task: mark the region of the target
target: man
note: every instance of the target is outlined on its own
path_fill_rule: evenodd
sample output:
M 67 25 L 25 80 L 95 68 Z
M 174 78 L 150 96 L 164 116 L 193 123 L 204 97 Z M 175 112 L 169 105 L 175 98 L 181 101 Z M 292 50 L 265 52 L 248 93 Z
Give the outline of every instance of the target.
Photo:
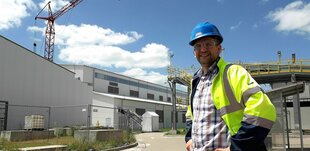
M 186 124 L 186 129 L 187 133 L 185 137 L 186 145 L 187 150 L 202 151 L 265 151 L 266 147 L 264 141 L 272 126 L 276 118 L 275 108 L 267 96 L 262 90 L 259 85 L 250 75 L 245 69 L 238 65 L 233 65 L 226 63 L 220 56 L 222 48 L 221 44 L 224 39 L 216 26 L 208 22 L 204 22 L 195 26 L 191 34 L 191 39 L 189 43 L 194 49 L 194 54 L 197 60 L 201 64 L 201 69 L 194 74 L 191 84 L 191 90 L 190 103 L 186 115 L 187 119 Z

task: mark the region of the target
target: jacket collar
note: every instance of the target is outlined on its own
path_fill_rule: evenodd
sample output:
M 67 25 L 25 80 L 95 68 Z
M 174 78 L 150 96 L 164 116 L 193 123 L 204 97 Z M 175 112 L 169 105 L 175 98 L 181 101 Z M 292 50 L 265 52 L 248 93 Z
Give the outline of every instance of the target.
M 220 57 L 214 62 L 214 64 L 213 63 L 209 69 L 214 70 L 214 68 L 218 67 L 224 64 L 224 60 Z M 193 80 L 194 80 L 201 77 L 202 75 L 202 69 L 201 68 L 196 72 L 195 73 L 193 76 Z M 215 67 L 215 63 L 216 65 Z

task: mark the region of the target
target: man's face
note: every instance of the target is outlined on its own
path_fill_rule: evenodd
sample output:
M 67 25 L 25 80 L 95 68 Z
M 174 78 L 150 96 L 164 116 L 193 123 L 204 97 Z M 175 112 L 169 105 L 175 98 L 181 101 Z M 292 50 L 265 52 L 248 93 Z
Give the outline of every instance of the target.
M 204 67 L 209 68 L 216 60 L 219 56 L 221 51 L 221 45 L 216 43 L 216 41 L 212 38 L 208 37 L 204 37 L 197 40 L 194 45 L 194 52 L 195 56 L 202 67 Z

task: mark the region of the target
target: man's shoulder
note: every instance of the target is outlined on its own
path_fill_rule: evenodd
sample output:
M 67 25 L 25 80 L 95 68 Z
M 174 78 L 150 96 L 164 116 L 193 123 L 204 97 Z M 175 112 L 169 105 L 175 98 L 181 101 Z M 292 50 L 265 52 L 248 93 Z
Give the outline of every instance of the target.
M 232 71 L 230 70 L 237 71 L 246 71 L 246 69 L 242 66 L 238 64 L 228 64 L 230 65 L 228 69 L 228 70 Z

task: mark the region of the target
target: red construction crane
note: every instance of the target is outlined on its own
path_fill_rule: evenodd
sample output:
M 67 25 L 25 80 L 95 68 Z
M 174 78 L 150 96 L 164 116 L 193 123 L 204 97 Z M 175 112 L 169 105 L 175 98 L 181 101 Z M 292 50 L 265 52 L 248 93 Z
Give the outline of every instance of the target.
M 39 19 L 46 20 L 48 21 L 45 33 L 45 46 L 44 57 L 48 60 L 52 62 L 53 62 L 54 45 L 55 37 L 55 31 L 54 22 L 57 18 L 61 16 L 68 11 L 80 3 L 83 0 L 71 0 L 69 3 L 64 6 L 59 10 L 53 14 L 50 5 L 51 1 L 48 2 L 44 7 L 38 14 L 35 18 L 35 20 Z M 47 5 L 48 7 L 48 16 L 46 17 L 40 17 L 38 16 L 43 10 Z

